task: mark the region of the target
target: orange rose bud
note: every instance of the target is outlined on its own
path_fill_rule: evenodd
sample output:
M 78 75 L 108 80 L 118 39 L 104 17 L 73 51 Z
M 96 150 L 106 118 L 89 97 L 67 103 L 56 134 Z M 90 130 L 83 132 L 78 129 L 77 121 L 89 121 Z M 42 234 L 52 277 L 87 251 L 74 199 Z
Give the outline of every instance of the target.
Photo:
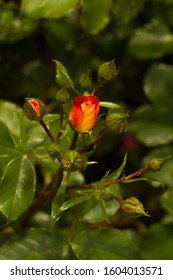
M 91 131 L 95 125 L 97 120 L 98 112 L 99 114 L 100 104 L 99 99 L 95 96 L 82 96 L 74 98 L 74 102 L 71 110 L 69 114 L 69 119 L 71 122 L 75 130 L 82 133 Z

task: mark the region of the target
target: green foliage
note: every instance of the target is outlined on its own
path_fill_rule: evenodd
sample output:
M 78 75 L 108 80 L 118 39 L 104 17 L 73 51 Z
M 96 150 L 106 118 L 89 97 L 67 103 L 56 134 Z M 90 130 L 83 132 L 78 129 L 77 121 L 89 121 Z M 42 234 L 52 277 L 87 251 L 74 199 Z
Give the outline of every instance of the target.
M 24 0 L 22 2 L 21 8 L 21 12 L 24 13 L 25 13 L 30 16 L 35 18 L 44 17 L 58 17 L 62 16 L 71 11 L 76 7 L 79 2 L 79 0 L 55 0 L 57 1 L 49 0 L 44 0 L 42 1 L 38 0 L 34 1 Z
M 80 231 L 72 240 L 72 248 L 79 259 L 94 259 L 101 260 L 101 259 L 110 260 L 108 259 L 115 260 L 134 259 L 139 258 L 139 254 L 138 249 L 135 244 L 132 238 L 131 238 L 125 233 L 115 229 L 103 229 L 85 229 Z M 90 245 L 86 251 L 86 249 L 88 242 Z
M 0 255 L 0 259 L 142 259 L 172 259 L 173 255 L 172 231 L 173 203 L 173 156 L 173 119 L 172 115 L 173 103 L 172 59 L 173 41 L 173 0 L 148 0 L 144 1 L 132 0 L 89 0 L 33 1 L 23 0 L 21 1 L 0 1 L 0 98 Z M 92 133 L 76 133 L 68 120 L 74 97 L 83 95 L 97 95 L 100 100 L 100 113 Z M 120 211 L 121 203 L 131 197 L 134 202 L 134 196 L 141 200 L 150 216 L 132 220 L 123 216 Z M 46 104 L 47 113 L 37 121 L 28 120 L 24 115 L 22 108 L 26 97 L 38 99 Z M 106 123 L 107 116 L 128 115 L 128 122 L 121 134 L 109 132 Z M 78 152 L 85 160 L 84 166 L 77 161 L 77 167 L 71 172 L 67 158 L 62 162 L 62 155 L 69 153 Z M 116 76 L 106 72 L 106 82 L 98 78 L 98 69 L 115 61 Z M 167 159 L 159 172 L 152 172 L 148 167 L 149 161 L 157 159 Z M 68 91 L 65 101 L 57 103 L 56 93 Z M 71 155 L 70 164 L 75 164 Z
M 83 10 L 82 21 L 85 28 L 90 34 L 94 35 L 101 31 L 101 30 L 105 28 L 105 26 L 109 23 L 110 19 L 110 13 L 112 4 L 112 0 L 106 0 L 108 1 L 101 0 L 97 0 L 93 1 L 91 0 L 87 0 L 89 1 L 84 1 Z M 99 5 L 99 10 L 98 8 Z

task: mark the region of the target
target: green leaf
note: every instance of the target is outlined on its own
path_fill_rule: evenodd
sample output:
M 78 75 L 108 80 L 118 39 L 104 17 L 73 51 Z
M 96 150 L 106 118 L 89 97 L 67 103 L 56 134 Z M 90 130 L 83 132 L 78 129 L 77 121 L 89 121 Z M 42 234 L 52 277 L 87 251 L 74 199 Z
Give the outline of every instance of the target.
M 30 16 L 35 18 L 46 17 L 59 17 L 63 16 L 68 13 L 74 10 L 79 3 L 79 0 L 41 0 L 43 1 L 37 0 L 32 1 L 28 0 L 22 0 L 21 8 L 21 12 L 24 13 L 25 13 Z
M 131 52 L 135 57 L 143 59 L 152 59 L 162 57 L 162 56 L 173 52 L 173 37 L 172 33 L 167 26 L 162 24 L 157 21 L 153 21 L 149 23 L 138 29 L 136 29 L 130 41 L 129 46 Z
M 171 65 L 161 64 L 156 64 L 151 67 L 146 76 L 145 80 L 144 89 L 147 97 L 158 106 L 164 106 L 172 111 L 173 109 L 173 97 L 172 93 L 173 87 L 173 78 L 172 80 L 173 74 L 173 68 Z
M 127 24 L 138 15 L 138 13 L 142 10 L 144 3 L 143 1 L 134 0 L 128 1 L 130 0 L 114 0 L 114 3 L 112 11 L 115 16 L 118 23 L 119 24 Z
M 65 193 L 67 184 L 68 176 L 69 176 L 68 172 L 64 171 L 63 175 L 63 179 L 61 184 L 55 197 L 52 203 L 51 218 L 51 224 L 53 227 L 58 220 L 59 220 L 61 212 L 61 210 L 60 208 L 64 202 L 65 198 Z
M 0 37 L 0 42 L 3 43 L 12 43 L 22 39 L 27 36 L 34 32 L 37 26 L 37 22 L 31 20 L 23 17 L 23 18 L 18 16 L 18 17 L 14 15 L 13 11 L 8 8 L 9 9 L 5 9 L 1 8 L 0 11 L 0 28 L 1 32 Z
M 91 200 L 85 202 L 81 205 L 79 205 L 80 220 L 89 223 L 96 223 L 103 222 L 104 220 L 103 214 L 100 203 L 99 201 L 95 199 L 91 199 Z M 105 200 L 106 215 L 108 218 L 109 219 L 113 216 L 115 215 L 119 208 L 119 203 L 115 201 L 106 202 Z M 117 190 L 117 186 L 116 184 L 116 188 Z
M 4 171 L 0 184 L 0 211 L 4 216 L 8 218 L 8 222 L 14 221 L 31 205 L 33 198 L 35 190 L 36 179 L 35 178 L 35 171 L 32 164 L 29 159 L 25 156 L 18 156 L 9 162 Z
M 73 198 L 68 200 L 61 205 L 59 212 L 62 212 L 70 208 L 75 206 L 76 205 L 81 203 L 91 198 L 91 195 L 85 195 L 85 196 Z
M 6 165 L 16 154 L 14 143 L 12 138 L 10 134 L 8 129 L 5 124 L 0 121 L 0 170 L 4 168 Z
M 82 230 L 76 234 L 72 240 L 71 246 L 78 259 L 83 260 L 120 260 L 135 259 L 139 259 L 139 253 L 136 245 L 128 233 L 126 233 L 117 229 L 107 228 L 101 228 L 99 229 L 86 229 Z
M 126 165 L 127 159 L 127 154 L 125 154 L 123 161 L 121 165 L 117 170 L 113 172 L 109 175 L 107 175 L 108 173 L 101 179 L 100 184 L 101 186 L 104 185 L 105 182 L 110 182 L 115 180 L 119 178 L 123 171 Z
M 142 258 L 146 260 L 172 260 L 173 256 L 173 239 L 172 237 L 173 227 L 172 225 L 168 226 L 164 226 L 160 224 L 153 224 L 149 229 L 147 235 L 146 235 L 141 239 L 140 250 Z
M 96 1 L 90 0 L 86 0 L 88 1 L 84 1 L 83 5 L 83 9 L 82 20 L 84 26 L 88 33 L 94 35 L 96 34 L 106 27 L 110 20 L 110 13 L 112 5 L 112 0 L 106 0 L 108 1 L 102 0 L 94 0 Z
M 25 118 L 23 114 L 22 116 L 21 110 L 19 107 L 12 103 L 7 101 L 0 100 L 0 121 L 5 124 L 8 129 L 11 136 L 13 140 L 17 143 L 18 143 L 20 138 L 21 138 L 21 119 L 24 118 Z
M 104 218 L 107 223 L 110 223 L 107 213 L 106 205 L 104 200 L 102 198 L 100 194 L 99 196 L 99 201 L 101 206 L 102 214 Z
M 61 231 L 55 232 L 40 228 L 31 228 L 25 232 L 25 235 L 15 235 L 10 238 L 8 237 L 7 241 L 1 244 L 0 251 L 0 259 L 3 260 L 59 260 L 64 259 L 68 251 L 65 238 L 60 232 Z
M 169 112 L 166 108 L 155 106 L 149 105 L 145 105 L 143 106 L 137 110 L 133 116 L 133 120 L 129 126 L 131 129 L 135 134 L 139 140 L 147 146 L 153 146 L 162 145 L 171 142 L 173 139 L 173 125 L 172 127 L 173 120 L 173 116 L 171 112 Z
M 72 80 L 70 78 L 66 69 L 61 62 L 60 62 L 56 60 L 53 61 L 56 63 L 56 81 L 60 87 L 61 86 L 62 88 L 67 87 L 74 88 L 74 86 Z
M 100 101 L 100 106 L 108 108 L 117 109 L 117 108 L 121 108 L 122 106 L 118 104 L 112 102 Z

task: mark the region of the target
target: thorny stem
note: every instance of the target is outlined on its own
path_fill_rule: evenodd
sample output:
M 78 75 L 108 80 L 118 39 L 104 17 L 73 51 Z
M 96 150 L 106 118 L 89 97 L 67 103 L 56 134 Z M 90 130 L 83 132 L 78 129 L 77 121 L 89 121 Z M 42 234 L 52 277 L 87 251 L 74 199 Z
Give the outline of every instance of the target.
M 124 202 L 123 201 L 119 196 L 115 195 L 114 198 L 116 200 L 120 203 Z
M 148 170 L 148 166 L 146 166 L 133 173 L 127 176 L 119 178 L 119 179 L 114 180 L 110 182 L 107 182 L 103 184 L 103 187 L 106 187 L 110 185 L 120 183 L 124 183 L 129 180 L 135 178 L 135 177 L 140 175 Z M 76 186 L 68 186 L 68 189 L 83 188 L 91 188 L 89 189 L 96 187 L 91 184 L 84 184 L 86 185 Z
M 75 130 L 73 137 L 70 147 L 70 150 L 74 150 L 76 146 L 79 133 L 76 131 Z
M 123 177 L 119 179 L 114 180 L 110 182 L 106 182 L 104 185 L 104 187 L 117 183 L 122 183 L 127 181 L 133 178 L 135 178 L 135 177 L 140 175 L 148 170 L 148 166 L 146 166 L 133 173 L 127 176 Z
M 81 153 L 86 152 L 87 152 L 91 151 L 94 147 L 95 146 L 101 142 L 109 133 L 107 130 L 105 131 L 96 139 L 85 147 L 78 151 Z
M 43 119 L 39 121 L 40 124 L 43 128 L 52 142 L 55 143 L 55 139 L 51 133 L 47 126 L 43 120 Z
M 63 127 L 63 121 L 64 111 L 63 104 L 61 104 L 59 105 L 60 113 L 60 118 L 59 129 L 56 139 L 58 139 L 61 135 L 61 131 Z

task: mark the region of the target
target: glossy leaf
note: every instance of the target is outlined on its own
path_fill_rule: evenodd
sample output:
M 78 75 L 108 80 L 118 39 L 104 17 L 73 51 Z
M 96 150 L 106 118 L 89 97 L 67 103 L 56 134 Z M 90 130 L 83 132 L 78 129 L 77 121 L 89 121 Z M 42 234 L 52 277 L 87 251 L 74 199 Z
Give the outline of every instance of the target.
M 74 237 L 71 244 L 74 252 L 78 259 L 85 260 L 87 259 L 92 260 L 116 260 L 139 259 L 139 253 L 136 244 L 128 234 L 122 231 L 116 229 L 108 228 L 102 228 L 98 229 L 85 229 L 79 232 Z
M 153 21 L 149 23 L 138 29 L 136 29 L 133 36 L 130 41 L 129 47 L 131 52 L 134 56 L 138 58 L 145 59 L 149 58 L 150 59 L 162 57 L 162 56 L 173 52 L 173 36 L 171 32 L 167 26 L 160 23 L 156 21 Z
M 172 93 L 173 87 L 173 78 L 172 80 L 173 74 L 173 68 L 171 65 L 161 64 L 155 64 L 149 70 L 145 79 L 144 89 L 147 97 L 150 100 L 154 103 L 159 106 L 164 106 L 172 111 L 173 109 L 173 97 Z
M 121 108 L 121 105 L 111 102 L 104 101 L 100 101 L 100 106 L 108 108 L 117 109 L 117 108 Z
M 31 228 L 25 232 L 25 235 L 14 235 L 14 237 L 8 239 L 0 248 L 0 259 L 3 260 L 49 260 L 64 259 L 67 252 L 67 248 L 65 240 L 63 236 L 60 232 L 52 232 L 48 230 L 40 228 Z
M 53 61 L 56 63 L 56 81 L 60 87 L 61 86 L 62 88 L 67 87 L 74 88 L 74 86 L 72 80 L 70 78 L 66 69 L 61 62 L 60 62 L 56 60 Z
M 32 1 L 28 0 L 22 0 L 21 11 L 23 13 L 25 13 L 30 16 L 35 18 L 46 17 L 58 17 L 63 16 L 69 12 L 76 8 L 76 7 L 79 2 L 79 0 L 41 0 L 43 1 L 37 0 Z
M 35 172 L 32 164 L 29 159 L 25 156 L 19 156 L 11 160 L 6 167 L 2 176 L 0 184 L 0 212 L 7 218 L 9 222 L 16 220 L 31 204 L 34 196 L 36 180 L 35 177 Z
M 173 116 L 171 112 L 170 112 L 165 108 L 156 106 L 148 105 L 144 105 L 137 110 L 133 117 L 133 121 L 130 126 L 132 130 L 136 135 L 139 140 L 147 146 L 153 146 L 162 145 L 171 142 L 173 139 L 173 125 L 172 127 L 173 120 Z
M 93 0 L 88 0 L 83 2 L 83 8 L 82 21 L 84 26 L 88 33 L 94 35 L 96 34 L 106 27 L 110 20 L 110 13 L 112 5 L 112 0 L 106 0 L 108 1 L 102 0 L 98 0 L 92 1 Z M 99 10 L 98 8 L 99 6 Z
M 0 100 L 0 121 L 5 124 L 8 129 L 10 134 L 12 138 L 16 143 L 18 146 L 19 142 L 19 139 L 21 139 L 21 120 L 26 118 L 22 115 L 21 110 L 19 107 L 12 103 L 7 101 Z

